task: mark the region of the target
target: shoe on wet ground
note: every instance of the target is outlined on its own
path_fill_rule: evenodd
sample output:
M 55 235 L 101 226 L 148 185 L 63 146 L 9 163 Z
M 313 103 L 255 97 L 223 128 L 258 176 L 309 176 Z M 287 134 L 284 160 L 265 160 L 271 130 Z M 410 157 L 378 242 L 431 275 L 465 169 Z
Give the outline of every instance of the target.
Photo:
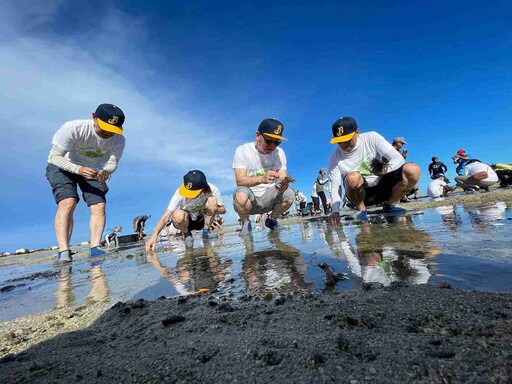
M 406 209 L 399 207 L 393 204 L 390 204 L 384 203 L 383 209 L 383 213 L 388 214 L 404 214 L 406 213 Z
M 194 240 L 191 232 L 189 231 L 187 232 L 185 232 L 184 235 L 185 246 L 188 247 L 192 247 L 194 243 Z
M 356 216 L 356 220 L 362 221 L 365 222 L 369 221 L 368 217 L 367 210 L 362 210 L 364 211 L 360 211 Z
M 90 250 L 90 257 L 96 257 L 105 255 L 107 252 L 104 251 L 98 247 L 91 247 Z
M 239 234 L 241 236 L 246 236 L 250 234 L 251 234 L 252 230 L 252 226 L 250 221 L 246 221 L 248 222 L 242 223 L 242 227 Z
M 272 218 L 267 218 L 265 221 L 265 226 L 272 230 L 273 230 L 277 229 L 278 225 L 278 224 L 277 220 L 271 219 Z
M 205 228 L 202 231 L 202 238 L 205 239 L 216 239 L 218 238 L 218 234 Z
M 71 250 L 67 250 L 59 252 L 58 253 L 58 254 L 56 262 L 59 264 L 64 264 L 69 263 L 73 261 L 71 254 Z

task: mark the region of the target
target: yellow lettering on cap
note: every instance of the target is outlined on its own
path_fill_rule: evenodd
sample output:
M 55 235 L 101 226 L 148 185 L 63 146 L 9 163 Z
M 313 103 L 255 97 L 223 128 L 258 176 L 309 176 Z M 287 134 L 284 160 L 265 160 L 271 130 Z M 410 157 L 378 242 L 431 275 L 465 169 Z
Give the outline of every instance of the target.
M 282 131 L 282 126 L 280 125 L 278 125 L 276 130 L 273 132 L 276 134 L 280 134 Z
M 338 136 L 342 136 L 344 132 L 344 130 L 343 126 L 342 126 L 338 127 L 337 137 Z
M 108 123 L 112 124 L 116 124 L 117 123 L 119 119 L 118 116 L 113 116 L 112 118 L 108 120 Z
M 190 181 L 185 187 L 185 188 L 190 190 L 192 188 L 192 184 Z

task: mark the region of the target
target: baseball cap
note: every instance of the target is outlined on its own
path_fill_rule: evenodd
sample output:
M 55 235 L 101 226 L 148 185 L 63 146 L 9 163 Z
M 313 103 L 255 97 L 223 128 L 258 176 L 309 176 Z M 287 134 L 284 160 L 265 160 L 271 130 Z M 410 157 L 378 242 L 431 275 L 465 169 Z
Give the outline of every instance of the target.
M 357 124 L 354 118 L 350 117 L 343 117 L 333 122 L 332 129 L 333 137 L 330 142 L 331 144 L 349 141 L 355 134 L 358 128 Z
M 193 199 L 197 197 L 202 191 L 207 184 L 206 177 L 202 171 L 196 170 L 192 170 L 187 173 L 183 178 L 184 182 L 183 184 L 179 189 L 179 194 L 187 198 Z
M 457 151 L 457 155 L 459 155 L 466 152 L 464 149 L 460 149 Z
M 101 104 L 96 108 L 95 114 L 99 127 L 103 130 L 117 134 L 123 135 L 123 128 L 122 126 L 125 120 L 125 116 L 123 112 L 120 108 L 115 105 L 111 104 Z
M 395 142 L 400 142 L 404 144 L 408 144 L 407 143 L 404 138 L 405 137 L 397 137 L 392 141 Z
M 282 136 L 281 136 L 284 130 L 284 126 L 281 122 L 276 119 L 272 118 L 268 118 L 263 120 L 260 124 L 258 128 L 258 132 L 263 135 L 273 138 L 281 140 L 288 140 Z

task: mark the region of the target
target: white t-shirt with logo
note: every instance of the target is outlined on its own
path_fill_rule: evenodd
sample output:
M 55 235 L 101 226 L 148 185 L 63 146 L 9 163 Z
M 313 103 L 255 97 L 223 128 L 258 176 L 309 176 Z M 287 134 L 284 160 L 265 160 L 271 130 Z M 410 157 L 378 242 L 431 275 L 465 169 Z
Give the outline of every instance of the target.
M 388 161 L 387 173 L 400 168 L 405 162 L 401 154 L 388 142 L 380 135 L 375 131 L 364 133 L 359 135 L 355 147 L 349 152 L 343 151 L 338 145 L 331 155 L 329 161 L 329 179 L 332 185 L 331 191 L 333 203 L 333 212 L 339 212 L 339 208 L 341 200 L 338 190 L 345 176 L 350 172 L 358 171 L 364 177 L 369 187 L 376 186 L 382 177 L 371 173 L 370 166 L 371 161 L 376 158 L 380 160 L 384 158 Z
M 193 199 L 187 198 L 179 194 L 179 187 L 176 191 L 172 197 L 168 206 L 167 209 L 173 211 L 178 210 L 178 209 L 187 211 L 189 213 L 192 220 L 196 220 L 199 215 L 202 214 L 203 207 L 208 197 L 213 196 L 217 199 L 217 206 L 224 206 L 221 194 L 218 188 L 212 184 L 209 185 L 211 189 L 212 193 L 200 193 L 197 197 Z
M 497 182 L 499 179 L 497 175 L 493 169 L 491 167 L 484 163 L 478 162 L 472 162 L 474 163 L 467 164 L 464 168 L 464 174 L 467 176 L 471 176 L 476 173 L 483 171 L 487 172 L 488 173 L 488 177 L 483 180 L 488 181 L 492 181 Z
M 125 140 L 124 136 L 116 134 L 110 138 L 104 139 L 97 135 L 94 128 L 94 120 L 91 119 L 87 120 L 76 120 L 67 122 L 60 127 L 53 137 L 52 144 L 66 151 L 68 151 L 65 156 L 69 161 L 80 166 L 88 167 L 99 170 L 103 169 L 105 164 L 111 156 L 115 156 L 118 162 L 122 156 L 125 145 Z
M 443 180 L 437 179 L 430 181 L 428 188 L 427 186 L 427 195 L 430 197 L 435 198 L 439 197 L 443 195 L 444 189 L 442 188 L 448 184 Z
M 279 147 L 269 154 L 261 154 L 256 148 L 255 142 L 252 142 L 241 145 L 236 149 L 233 161 L 233 169 L 247 169 L 247 176 L 252 177 L 265 175 L 269 171 L 274 171 L 287 170 L 287 163 L 284 151 Z M 274 187 L 275 183 L 262 183 L 250 188 L 256 197 L 261 197 L 269 187 Z

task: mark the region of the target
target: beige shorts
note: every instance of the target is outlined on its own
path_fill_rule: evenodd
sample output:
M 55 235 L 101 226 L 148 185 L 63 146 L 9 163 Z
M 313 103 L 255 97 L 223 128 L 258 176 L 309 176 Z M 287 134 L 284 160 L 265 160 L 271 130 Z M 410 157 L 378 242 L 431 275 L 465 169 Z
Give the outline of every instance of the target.
M 247 195 L 252 204 L 252 209 L 249 214 L 262 214 L 267 213 L 273 210 L 275 205 L 280 204 L 285 201 L 290 201 L 293 203 L 295 196 L 293 191 L 289 186 L 285 192 L 281 193 L 274 187 L 269 187 L 261 197 L 256 197 L 250 188 L 241 186 L 236 188 L 233 195 L 234 199 L 237 193 L 243 193 Z

